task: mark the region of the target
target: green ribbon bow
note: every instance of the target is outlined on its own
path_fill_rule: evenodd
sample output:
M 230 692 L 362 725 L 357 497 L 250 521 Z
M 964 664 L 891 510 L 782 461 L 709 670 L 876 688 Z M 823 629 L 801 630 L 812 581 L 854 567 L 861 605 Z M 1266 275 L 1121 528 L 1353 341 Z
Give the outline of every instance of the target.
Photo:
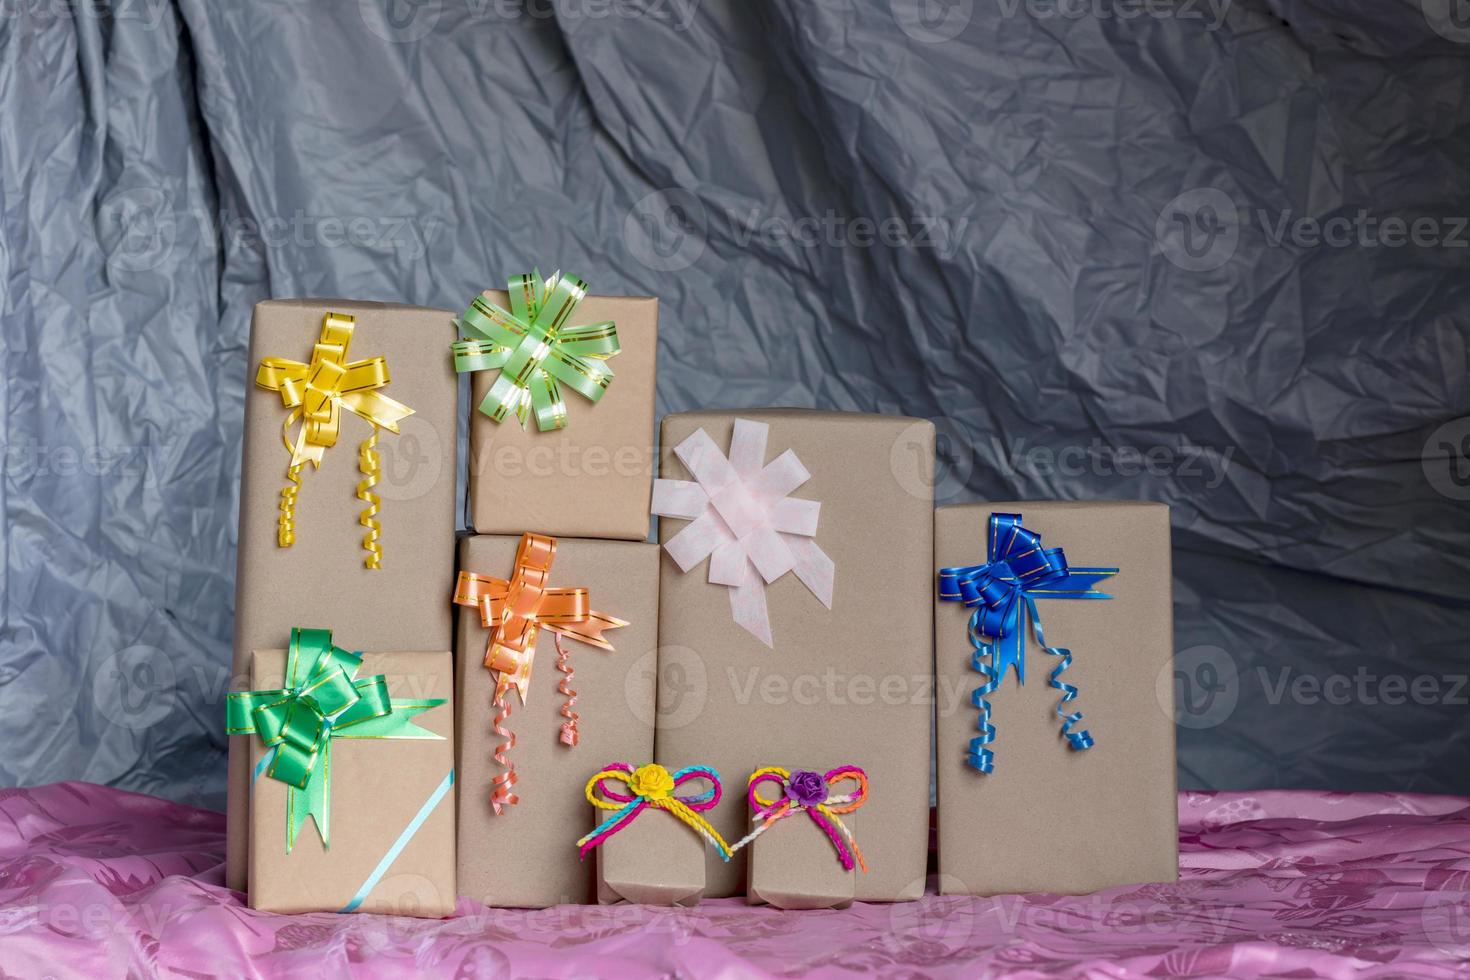
M 385 675 L 353 679 L 362 662 L 361 655 L 333 646 L 330 630 L 292 628 L 287 660 L 285 689 L 230 693 L 227 699 L 227 735 L 258 734 L 271 751 L 267 775 L 288 785 L 286 850 L 289 855 L 307 815 L 312 816 L 325 848 L 329 846 L 331 740 L 344 738 L 443 739 L 438 735 L 412 724 L 414 716 L 445 703 L 445 699 L 402 700 L 389 698 Z
M 465 338 L 452 344 L 455 369 L 460 373 L 497 369 L 502 371 L 478 409 L 498 423 L 512 412 L 524 427 L 528 409 L 534 409 L 539 430 L 545 431 L 563 428 L 568 421 L 560 387 L 563 383 L 596 404 L 614 377 L 605 360 L 620 352 L 615 323 L 608 321 L 581 326 L 566 326 L 568 319 L 586 294 L 586 284 L 575 276 L 558 273 L 543 282 L 538 272 L 511 277 L 507 287 L 511 308 L 510 312 L 478 296 L 457 323 Z

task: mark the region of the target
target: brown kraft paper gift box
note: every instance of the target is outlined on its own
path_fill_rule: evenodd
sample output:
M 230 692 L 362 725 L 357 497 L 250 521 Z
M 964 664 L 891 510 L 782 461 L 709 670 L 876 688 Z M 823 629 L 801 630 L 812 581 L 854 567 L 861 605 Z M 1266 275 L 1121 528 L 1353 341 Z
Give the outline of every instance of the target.
M 330 848 L 324 848 L 313 818 L 307 817 L 290 853 L 286 853 L 287 785 L 264 774 L 254 781 L 250 817 L 249 899 L 253 909 L 285 913 L 345 910 L 419 812 L 431 804 L 454 765 L 452 659 L 447 651 L 365 654 L 355 678 L 386 675 L 390 697 L 398 699 L 445 699 L 444 703 L 414 716 L 413 723 L 441 739 L 337 738 L 330 745 Z M 456 904 L 454 798 L 452 789 L 441 797 L 355 910 L 370 913 L 439 917 L 450 915 Z M 256 651 L 253 661 L 252 690 L 282 688 L 287 654 L 285 650 Z M 250 734 L 248 755 L 253 770 L 267 751 L 259 737 Z
M 444 599 L 453 585 L 456 383 L 448 346 L 454 335 L 453 313 L 436 309 L 341 300 L 271 300 L 255 306 L 245 394 L 242 478 L 240 503 L 233 686 L 240 690 L 249 676 L 251 650 L 283 647 L 296 626 L 332 628 L 338 645 L 350 650 L 450 649 L 451 613 Z M 338 444 L 326 450 L 320 469 L 304 467 L 297 506 L 295 543 L 287 549 L 277 546 L 278 503 L 291 457 L 281 438 L 288 411 L 279 394 L 254 384 L 263 357 L 309 362 L 329 310 L 356 318 L 348 360 L 385 357 L 391 378 L 383 393 L 415 410 L 399 423 L 400 433 L 380 432 L 378 443 L 383 472 L 379 483 L 382 566 L 365 569 L 359 513 L 366 505 L 356 497 L 359 445 L 372 431 L 367 421 L 344 411 Z M 245 889 L 248 851 L 248 749 L 239 739 L 230 739 L 226 885 Z
M 854 900 L 857 882 L 862 876 L 858 871 L 844 869 L 830 838 L 806 813 L 783 818 L 748 845 L 747 897 L 750 904 L 768 904 L 779 909 L 798 910 L 849 907 Z M 858 826 L 860 815 L 855 812 L 841 815 L 840 819 L 863 847 Z
M 584 789 L 591 776 L 613 761 L 640 764 L 652 757 L 658 604 L 658 548 L 650 543 L 558 538 L 550 575 L 550 588 L 587 588 L 592 609 L 629 622 L 604 634 L 615 650 L 606 651 L 563 637 L 574 673 L 569 685 L 576 691 L 580 744 L 569 748 L 558 740 L 563 719 L 554 635 L 541 628 L 525 707 L 513 690 L 506 696 L 512 710 L 505 727 L 516 734 L 516 746 L 508 752 L 518 777 L 514 790 L 520 801 L 497 816 L 491 806 L 492 780 L 504 770 L 492 757 L 500 740 L 493 731 L 495 676 L 483 663 L 489 635 L 476 608 L 458 607 L 456 657 L 459 722 L 459 883 L 464 894 L 493 907 L 538 907 L 594 901 L 595 860 L 580 860 L 576 842 L 591 829 Z M 460 545 L 460 569 L 507 580 L 512 575 L 520 536 L 479 536 L 465 538 Z
M 1012 670 L 989 698 L 995 730 L 993 773 L 978 773 L 966 763 L 970 739 L 976 737 L 978 713 L 968 696 L 984 679 L 972 668 L 967 623 L 971 610 L 957 602 L 935 600 L 938 687 L 964 695 L 942 700 L 937 719 L 939 880 L 942 893 L 984 895 L 1033 892 L 1080 894 L 1122 884 L 1176 881 L 1178 851 L 1175 752 L 1171 666 L 1172 638 L 1170 525 L 1167 505 L 1137 502 L 1010 502 L 943 507 L 935 513 L 936 568 L 983 564 L 987 558 L 987 527 L 991 513 L 1020 514 L 1023 527 L 1039 534 L 1044 548 L 1063 548 L 1069 567 L 1117 567 L 1120 572 L 1095 586 L 1107 600 L 1035 599 L 1048 645 L 1071 650 L 1074 661 L 1059 678 L 1080 690 L 1067 709 L 1084 713 L 1074 731 L 1087 729 L 1096 743 L 1084 751 L 1072 751 L 1061 737 L 1056 709 L 1061 693 L 1047 682 L 1059 659 L 1038 648 L 1027 624 L 1025 637 L 1026 683 L 1018 686 Z
M 568 421 L 563 429 L 539 432 L 533 414 L 523 427 L 513 415 L 498 424 L 477 409 L 500 372 L 490 369 L 473 373 L 470 431 L 469 524 L 480 534 L 519 534 L 527 530 L 558 536 L 645 541 L 649 531 L 649 496 L 653 473 L 653 442 L 658 300 L 654 298 L 587 295 L 568 320 L 573 325 L 614 321 L 621 351 L 606 362 L 614 377 L 597 404 L 562 386 Z M 487 289 L 483 295 L 496 305 L 508 309 L 506 292 Z
M 675 413 L 663 419 L 661 477 L 688 481 L 691 475 L 672 450 L 702 427 L 722 453 L 728 452 L 736 419 L 768 423 L 767 464 L 791 448 L 811 477 L 789 495 L 821 502 L 815 542 L 835 563 L 833 602 L 830 610 L 791 572 L 765 586 L 773 649 L 733 621 L 727 587 L 708 582 L 708 558 L 684 573 L 667 553 L 660 559 L 660 705 L 655 757 L 669 768 L 705 763 L 720 772 L 730 793 L 743 794 L 749 774 L 775 760 L 800 758 L 803 765 L 823 771 L 848 764 L 866 769 L 871 792 L 862 812 L 869 872 L 855 880 L 855 899 L 874 901 L 912 900 L 923 894 L 927 856 L 933 638 L 931 612 L 934 427 L 914 418 L 790 409 Z M 744 893 L 747 857 L 741 851 L 727 864 L 707 854 L 707 896 L 722 897 Z M 737 798 L 707 815 L 732 844 L 747 832 L 746 808 Z M 659 539 L 666 542 L 691 522 L 662 518 Z
M 604 905 L 626 902 L 644 905 L 669 906 L 696 906 L 703 894 L 706 881 L 704 852 L 709 849 L 702 837 L 667 812 L 646 808 L 633 821 L 596 847 L 597 902 Z M 591 828 L 598 825 L 613 812 L 596 808 Z

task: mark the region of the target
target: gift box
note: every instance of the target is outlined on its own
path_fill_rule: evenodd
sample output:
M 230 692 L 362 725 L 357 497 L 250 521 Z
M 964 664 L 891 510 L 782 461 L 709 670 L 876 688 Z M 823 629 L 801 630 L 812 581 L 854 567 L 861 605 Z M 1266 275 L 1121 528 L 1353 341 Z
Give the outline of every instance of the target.
M 390 650 L 451 649 L 451 615 L 444 598 L 453 581 L 456 408 L 456 380 L 445 345 L 453 337 L 453 314 L 443 310 L 340 300 L 271 300 L 255 306 L 245 396 L 232 689 L 246 686 L 252 650 L 282 648 L 292 626 L 329 621 L 337 625 L 337 641 L 351 649 Z M 226 885 L 239 890 L 245 888 L 248 850 L 248 753 L 240 740 L 230 740 Z M 290 494 L 289 547 L 280 546 L 286 494 Z M 379 463 L 370 481 L 361 464 L 368 453 Z M 363 547 L 368 536 L 381 551 L 377 569 L 365 567 L 378 553 Z M 406 417 L 394 405 L 413 410 Z
M 665 814 L 649 814 L 640 818 L 595 851 L 596 901 L 603 905 L 626 903 L 656 906 L 696 906 L 705 891 L 705 846 L 699 837 Z M 599 822 L 606 817 L 604 811 L 595 811 L 595 817 Z
M 586 295 L 565 320 L 568 328 L 613 323 L 619 352 L 607 358 L 583 357 L 579 363 L 612 374 L 595 402 L 560 380 L 561 409 L 544 412 L 560 428 L 543 429 L 534 405 L 528 405 L 523 423 L 512 411 L 496 422 L 479 408 L 505 372 L 495 367 L 473 372 L 468 495 L 469 523 L 479 534 L 518 534 L 527 529 L 560 536 L 645 541 L 649 531 L 648 507 L 653 465 L 653 437 L 658 303 L 657 298 Z M 484 319 L 469 317 L 492 331 L 495 308 L 508 313 L 514 307 L 506 291 L 488 290 L 482 294 Z M 470 338 L 484 335 L 462 326 L 460 333 Z M 539 393 L 535 377 L 527 382 Z
M 1035 892 L 1079 894 L 1125 884 L 1174 881 L 1177 877 L 1177 805 L 1171 663 L 1172 625 L 1169 511 L 1165 505 L 1139 502 L 1029 502 L 944 507 L 934 517 L 940 579 L 934 602 L 938 685 L 964 694 L 941 706 L 937 719 L 939 884 L 942 892 L 980 895 Z M 972 645 L 968 624 L 972 616 L 983 646 Z M 969 694 L 978 688 L 985 707 L 973 706 Z
M 264 720 L 256 732 L 231 741 L 247 740 L 253 778 L 250 814 L 249 904 L 254 909 L 285 913 L 331 911 L 436 917 L 451 915 L 456 902 L 453 725 L 451 656 L 446 652 L 368 653 L 351 673 L 363 690 L 357 705 L 336 718 L 321 745 L 313 777 L 318 787 L 294 788 L 284 754 L 291 739 L 268 748 Z M 255 651 L 251 675 L 252 690 L 281 696 L 256 698 L 256 704 L 279 707 L 278 717 L 290 728 L 309 712 L 286 699 L 284 690 L 305 681 L 320 692 L 316 678 L 307 679 L 309 657 L 299 654 L 293 683 L 286 650 Z M 381 715 L 364 709 L 374 695 L 365 685 L 381 677 L 390 709 Z
M 767 791 L 763 799 L 750 794 L 748 801 L 752 833 L 737 845 L 747 852 L 747 900 L 752 904 L 768 904 L 779 909 L 797 910 L 847 907 L 854 901 L 857 877 L 865 865 L 857 841 L 858 808 L 866 802 L 867 784 L 864 778 L 860 797 L 842 784 L 850 781 L 841 769 L 826 777 L 814 771 L 793 772 L 792 788 L 784 793 Z M 820 788 L 823 807 L 800 805 L 801 779 L 810 779 Z M 828 798 L 829 789 L 841 797 Z
M 626 903 L 663 906 L 697 906 L 705 888 L 705 850 L 727 859 L 728 847 L 707 822 L 709 812 L 718 806 L 723 792 L 713 771 L 700 767 L 670 774 L 664 767 L 617 764 L 594 777 L 587 789 L 588 797 L 602 804 L 594 807 L 593 831 L 577 842 L 584 856 L 590 851 L 596 854 L 596 894 L 599 905 Z M 655 800 L 633 789 L 641 775 L 656 771 L 666 776 L 666 796 Z M 607 788 L 607 775 L 625 772 L 627 786 Z
M 932 578 L 933 425 L 917 419 L 795 409 L 671 414 L 663 420 L 661 476 L 653 500 L 666 550 L 660 565 L 660 683 L 656 757 L 667 766 L 707 764 L 735 780 L 776 759 L 798 759 L 811 767 L 862 766 L 878 790 L 863 810 L 869 871 L 853 885 L 858 900 L 910 900 L 923 894 L 927 858 L 933 654 L 928 588 Z M 728 864 L 707 856 L 707 894 L 717 898 L 745 892 L 747 855 L 737 852 Z M 747 831 L 745 807 L 723 806 L 710 817 L 725 839 L 737 840 Z
M 456 664 L 460 714 L 459 881 L 464 894 L 493 907 L 538 907 L 594 901 L 595 861 L 579 861 L 575 841 L 589 830 L 584 788 L 589 774 L 609 759 L 646 759 L 652 756 L 656 664 L 658 551 L 655 544 L 556 538 L 551 558 L 545 558 L 546 536 L 481 536 L 465 538 L 460 546 L 460 569 L 478 575 L 488 595 L 496 591 L 495 578 L 522 590 L 508 602 L 523 615 L 520 626 L 537 617 L 537 603 L 527 600 L 524 584 L 534 582 L 551 590 L 583 590 L 590 613 L 604 617 L 602 638 L 614 649 L 599 649 L 576 637 L 595 637 L 597 627 L 565 620 L 557 605 L 566 593 L 552 593 L 539 609 L 545 621 L 533 637 L 519 632 L 532 668 L 527 672 L 502 661 L 503 671 L 485 667 L 488 652 L 513 643 L 514 621 L 487 629 L 483 611 L 460 588 L 456 640 Z M 576 745 L 566 744 L 567 711 L 576 715 Z M 529 674 L 524 704 L 515 683 Z M 568 709 L 566 690 L 575 691 L 575 702 Z M 606 626 L 610 618 L 627 625 Z M 558 657 L 557 640 L 567 657 Z

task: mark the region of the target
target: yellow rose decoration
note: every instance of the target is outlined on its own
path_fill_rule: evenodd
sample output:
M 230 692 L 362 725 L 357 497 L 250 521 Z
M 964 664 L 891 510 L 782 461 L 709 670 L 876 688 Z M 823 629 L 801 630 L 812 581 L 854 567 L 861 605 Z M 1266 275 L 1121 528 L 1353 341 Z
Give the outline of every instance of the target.
M 669 797 L 675 787 L 672 775 L 662 766 L 657 764 L 648 764 L 637 769 L 633 774 L 630 785 L 635 794 L 653 800 Z

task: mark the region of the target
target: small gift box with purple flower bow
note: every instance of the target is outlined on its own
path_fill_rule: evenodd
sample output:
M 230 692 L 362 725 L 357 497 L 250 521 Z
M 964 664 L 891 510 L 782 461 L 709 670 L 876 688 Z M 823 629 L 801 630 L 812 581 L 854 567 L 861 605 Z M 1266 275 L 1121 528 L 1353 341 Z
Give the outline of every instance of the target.
M 867 774 L 860 767 L 845 765 L 825 771 L 763 767 L 750 775 L 747 790 L 751 829 L 747 835 L 730 847 L 732 852 L 749 848 L 746 897 L 751 904 L 767 904 L 784 909 L 844 908 L 854 901 L 856 874 L 867 874 L 868 866 L 854 832 L 855 811 L 867 801 L 869 790 Z

